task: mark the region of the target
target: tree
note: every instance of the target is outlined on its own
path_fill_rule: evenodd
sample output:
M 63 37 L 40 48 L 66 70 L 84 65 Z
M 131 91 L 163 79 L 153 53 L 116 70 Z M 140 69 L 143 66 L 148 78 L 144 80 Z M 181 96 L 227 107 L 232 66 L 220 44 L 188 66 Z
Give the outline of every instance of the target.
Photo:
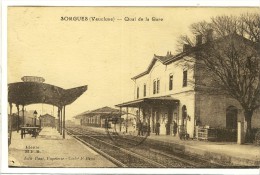
M 243 14 L 238 17 L 234 16 L 228 16 L 224 15 L 222 16 L 212 17 L 210 22 L 202 21 L 197 23 L 193 23 L 190 27 L 190 32 L 191 30 L 192 35 L 191 37 L 187 35 L 181 35 L 179 40 L 178 42 L 181 47 L 184 44 L 189 44 L 187 45 L 195 46 L 195 36 L 200 35 L 205 39 L 208 37 L 209 33 L 210 30 L 214 30 L 215 34 L 213 39 L 216 39 L 224 37 L 231 34 L 236 33 L 239 35 L 244 37 L 254 42 L 259 43 L 260 41 L 260 14 L 258 13 L 245 13 L 247 14 Z
M 214 83 L 210 83 L 210 86 L 214 86 L 227 95 L 237 100 L 243 108 L 245 119 L 247 123 L 246 142 L 252 142 L 251 126 L 251 122 L 254 111 L 260 107 L 260 47 L 259 43 L 260 39 L 260 14 L 250 14 L 243 14 L 239 17 L 231 16 L 219 16 L 211 18 L 211 22 L 202 21 L 191 25 L 191 31 L 194 37 L 191 37 L 184 35 L 180 37 L 179 43 L 192 46 L 190 50 L 196 55 L 195 61 L 202 64 L 201 68 L 206 72 L 213 75 L 211 78 L 214 79 Z M 196 42 L 194 36 L 199 36 L 203 38 L 203 44 Z

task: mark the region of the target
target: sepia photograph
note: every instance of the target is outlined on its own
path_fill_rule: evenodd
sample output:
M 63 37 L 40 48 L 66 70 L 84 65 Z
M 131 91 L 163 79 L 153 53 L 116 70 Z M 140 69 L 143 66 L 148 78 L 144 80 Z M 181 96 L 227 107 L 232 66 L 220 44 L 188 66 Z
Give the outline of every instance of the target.
M 25 168 L 109 168 L 124 168 L 221 169 L 239 168 L 244 169 L 260 169 L 260 17 L 259 8 L 254 7 L 107 7 L 8 6 L 7 11 L 7 85 L 7 104 L 5 109 L 8 118 L 5 144 L 8 149 L 8 157 L 7 164 L 10 169 Z

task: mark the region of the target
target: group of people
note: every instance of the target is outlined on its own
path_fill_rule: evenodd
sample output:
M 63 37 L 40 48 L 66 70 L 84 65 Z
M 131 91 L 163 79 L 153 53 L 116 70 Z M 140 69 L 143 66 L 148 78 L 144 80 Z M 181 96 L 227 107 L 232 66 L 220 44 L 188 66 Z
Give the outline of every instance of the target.
M 155 125 L 155 131 L 156 135 L 160 135 L 160 124 L 158 120 Z M 173 122 L 173 135 L 176 136 L 178 127 L 176 122 L 174 120 Z M 168 124 L 169 126 L 169 123 L 167 123 L 166 126 L 166 128 Z
M 141 122 L 141 120 L 139 120 L 139 122 L 137 124 L 138 132 L 138 136 L 142 136 L 147 134 L 150 135 L 151 128 L 150 127 L 146 121 Z M 160 135 L 160 124 L 158 120 L 155 125 L 155 133 L 156 135 Z M 176 122 L 174 120 L 173 122 L 173 135 L 176 136 L 178 127 Z
M 150 133 L 150 127 L 146 121 L 141 122 L 141 120 L 139 120 L 139 122 L 137 124 L 138 132 L 138 136 L 141 136 L 148 135 L 149 137 Z

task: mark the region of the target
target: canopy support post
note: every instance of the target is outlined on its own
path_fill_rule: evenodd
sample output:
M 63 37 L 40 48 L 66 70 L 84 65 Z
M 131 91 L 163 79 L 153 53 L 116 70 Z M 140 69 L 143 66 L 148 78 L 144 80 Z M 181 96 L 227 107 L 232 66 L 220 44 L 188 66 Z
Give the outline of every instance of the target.
M 141 123 L 140 116 L 140 105 L 138 108 L 138 119 Z
M 62 127 L 63 129 L 62 120 L 62 106 L 60 109 L 60 135 L 62 135 Z
M 151 130 L 150 128 L 151 132 L 154 132 L 154 121 L 153 110 L 153 106 L 151 106 L 151 111 L 150 118 L 150 122 L 149 120 L 151 127 L 150 125 Z
M 25 126 L 25 122 L 24 111 L 24 105 L 22 105 L 22 114 L 23 122 L 23 126 Z
M 9 146 L 11 144 L 12 132 L 12 103 L 9 103 L 10 109 L 10 122 L 9 133 L 10 131 L 9 138 Z
M 122 115 L 122 107 L 120 107 L 120 128 L 119 129 L 121 133 L 122 121 L 121 123 L 122 119 L 121 117 Z
M 20 105 L 16 104 L 18 116 L 17 117 L 17 134 L 19 131 L 19 106 Z
M 63 139 L 65 139 L 65 107 L 64 105 L 63 114 Z
M 57 131 L 60 132 L 60 108 L 58 106 L 58 120 L 57 127 Z
M 127 112 L 125 124 L 126 126 L 126 134 L 128 131 L 128 107 L 126 108 Z

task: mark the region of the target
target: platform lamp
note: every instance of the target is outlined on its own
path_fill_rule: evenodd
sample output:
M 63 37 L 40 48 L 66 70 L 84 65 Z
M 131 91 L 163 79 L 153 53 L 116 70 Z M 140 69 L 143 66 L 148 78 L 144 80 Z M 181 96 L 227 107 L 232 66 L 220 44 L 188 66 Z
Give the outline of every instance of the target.
M 34 126 L 36 126 L 36 122 L 37 114 L 38 114 L 36 110 L 35 110 L 33 114 L 34 118 Z

